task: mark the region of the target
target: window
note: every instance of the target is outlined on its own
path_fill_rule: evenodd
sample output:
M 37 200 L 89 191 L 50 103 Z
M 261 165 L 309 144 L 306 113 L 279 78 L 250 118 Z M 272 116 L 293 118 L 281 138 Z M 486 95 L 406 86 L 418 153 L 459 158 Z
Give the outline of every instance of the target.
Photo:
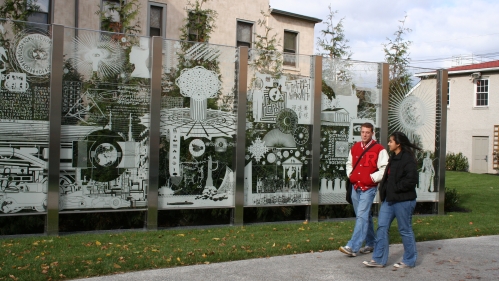
M 238 21 L 237 22 L 236 47 L 245 46 L 249 48 L 251 47 L 252 42 L 253 24 L 248 22 Z
M 101 8 L 104 13 L 105 17 L 109 18 L 109 22 L 105 21 L 101 22 L 101 30 L 105 29 L 109 31 L 117 32 L 121 32 L 120 17 L 119 13 L 118 12 L 114 10 L 114 12 L 112 9 L 120 6 L 120 0 L 102 0 L 102 3 Z
M 447 80 L 447 107 L 451 106 L 450 105 L 450 80 Z
M 165 25 L 166 21 L 166 6 L 164 5 L 158 4 L 154 4 L 150 3 L 149 6 L 149 36 L 158 36 L 165 37 L 166 35 Z
M 291 66 L 295 67 L 296 65 L 296 61 L 297 45 L 297 41 L 298 33 L 290 31 L 284 31 L 284 48 L 283 53 L 284 51 L 283 60 L 283 65 L 287 66 Z
M 28 17 L 28 21 L 31 22 L 45 24 L 49 24 L 50 22 L 50 0 L 40 0 L 34 1 L 32 0 L 27 3 L 32 4 L 34 4 L 39 7 L 38 11 L 34 12 Z
M 489 81 L 487 77 L 486 79 L 476 79 L 476 86 L 475 105 L 477 107 L 488 107 L 488 103 Z

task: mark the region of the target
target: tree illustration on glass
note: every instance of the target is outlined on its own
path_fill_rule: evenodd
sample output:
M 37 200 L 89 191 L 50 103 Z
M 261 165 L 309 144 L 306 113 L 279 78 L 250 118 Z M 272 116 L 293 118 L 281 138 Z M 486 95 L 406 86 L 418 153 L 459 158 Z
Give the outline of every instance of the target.
M 221 86 L 221 84 L 217 74 L 213 71 L 208 70 L 201 66 L 195 66 L 197 67 L 182 70 L 180 75 L 175 82 L 179 88 L 181 93 L 184 97 L 190 97 L 190 115 L 192 119 L 198 121 L 206 119 L 207 107 L 207 99 L 215 97 Z

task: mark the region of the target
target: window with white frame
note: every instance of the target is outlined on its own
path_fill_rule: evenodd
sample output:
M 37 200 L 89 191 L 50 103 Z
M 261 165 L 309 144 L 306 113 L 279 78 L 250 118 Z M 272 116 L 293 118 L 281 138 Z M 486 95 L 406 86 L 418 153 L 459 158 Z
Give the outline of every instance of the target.
M 148 17 L 149 23 L 149 28 L 148 32 L 149 32 L 148 36 L 158 36 L 165 37 L 166 35 L 166 5 L 155 3 L 149 3 L 149 19 Z
M 450 80 L 447 80 L 447 107 L 450 107 Z
M 298 34 L 297 32 L 289 31 L 284 31 L 284 46 L 283 53 L 284 51 L 283 60 L 283 65 L 287 66 L 291 66 L 295 67 L 296 65 L 297 44 Z
M 489 82 L 489 78 L 483 78 L 481 79 L 476 79 L 475 81 L 476 85 L 475 92 L 475 106 L 478 107 L 487 107 L 488 105 Z
M 38 8 L 38 10 L 34 12 L 30 15 L 29 16 L 27 20 L 34 23 L 49 24 L 50 22 L 50 0 L 37 0 L 36 2 L 33 0 L 31 0 L 27 3 L 36 5 Z
M 121 32 L 120 20 L 120 16 L 118 12 L 119 11 L 114 10 L 121 5 L 120 0 L 102 0 L 101 10 L 104 12 L 104 16 L 108 18 L 109 20 L 109 29 L 113 31 L 114 32 Z M 101 30 L 105 23 L 101 21 Z
M 253 24 L 249 22 L 241 21 L 237 21 L 236 42 L 236 47 L 244 46 L 250 48 L 251 48 L 252 40 L 253 28 Z

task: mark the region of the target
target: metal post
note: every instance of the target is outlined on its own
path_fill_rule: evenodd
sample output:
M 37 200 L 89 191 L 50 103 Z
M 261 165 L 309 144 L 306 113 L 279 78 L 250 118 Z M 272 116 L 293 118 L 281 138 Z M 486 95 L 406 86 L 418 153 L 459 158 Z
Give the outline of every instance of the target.
M 438 215 L 444 215 L 445 191 L 445 178 L 446 166 L 445 162 L 446 154 L 446 141 L 447 119 L 447 101 L 448 79 L 448 71 L 444 69 L 441 69 L 437 71 L 436 83 L 437 81 L 436 98 L 435 142 L 435 156 L 439 158 L 435 165 L 435 170 L 434 183 L 438 190 L 439 195 L 438 208 Z
M 246 115 L 247 111 L 248 65 L 248 47 L 239 47 L 239 62 L 237 70 L 238 84 L 238 93 L 236 98 L 237 104 L 237 118 L 236 141 L 236 152 L 233 161 L 236 173 L 236 183 L 234 195 L 234 209 L 232 210 L 231 225 L 239 226 L 243 225 L 244 203 L 244 178 L 246 139 Z
M 58 235 L 59 227 L 59 190 L 60 168 L 61 131 L 62 112 L 61 114 L 63 83 L 63 65 L 64 43 L 64 27 L 61 25 L 52 25 L 52 44 L 51 67 L 50 90 L 49 129 L 49 148 L 48 171 L 47 213 L 45 228 L 46 235 Z
M 377 84 L 379 88 L 381 88 L 380 120 L 379 122 L 380 126 L 379 131 L 379 137 L 378 142 L 386 148 L 386 144 L 388 139 L 388 119 L 389 97 L 389 87 L 390 83 L 389 78 L 389 63 L 379 63 L 378 68 L 378 79 L 380 79 Z M 375 201 L 378 202 L 377 209 L 377 214 L 379 214 L 381 204 L 378 191 Z
M 381 84 L 380 82 L 381 90 L 381 119 L 379 123 L 380 125 L 379 133 L 380 137 L 378 142 L 385 146 L 388 138 L 388 119 L 389 97 L 389 63 L 380 63 L 379 67 L 381 68 Z
M 147 215 L 147 230 L 157 230 L 158 224 L 158 201 L 159 179 L 159 165 L 160 161 L 159 157 L 160 137 L 160 122 L 161 98 L 162 58 L 162 47 L 163 41 L 161 37 L 155 36 L 151 38 L 152 53 L 151 60 L 151 78 L 150 83 L 151 92 L 149 140 L 149 173 L 147 197 L 148 202 Z
M 312 143 L 312 179 L 310 208 L 307 208 L 308 212 L 307 217 L 311 222 L 318 222 L 319 194 L 320 181 L 319 177 L 320 167 L 320 144 L 321 136 L 320 138 L 321 126 L 321 116 L 322 72 L 322 56 L 312 56 L 313 69 L 313 73 L 312 73 L 314 80 L 313 116 Z

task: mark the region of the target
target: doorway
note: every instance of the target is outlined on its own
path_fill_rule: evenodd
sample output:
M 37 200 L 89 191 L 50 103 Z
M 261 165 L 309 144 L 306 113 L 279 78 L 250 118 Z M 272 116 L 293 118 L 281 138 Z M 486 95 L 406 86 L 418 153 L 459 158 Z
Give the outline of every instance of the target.
M 473 147 L 472 154 L 472 173 L 488 173 L 488 152 L 489 142 L 488 137 L 473 137 L 472 142 L 472 149 Z

